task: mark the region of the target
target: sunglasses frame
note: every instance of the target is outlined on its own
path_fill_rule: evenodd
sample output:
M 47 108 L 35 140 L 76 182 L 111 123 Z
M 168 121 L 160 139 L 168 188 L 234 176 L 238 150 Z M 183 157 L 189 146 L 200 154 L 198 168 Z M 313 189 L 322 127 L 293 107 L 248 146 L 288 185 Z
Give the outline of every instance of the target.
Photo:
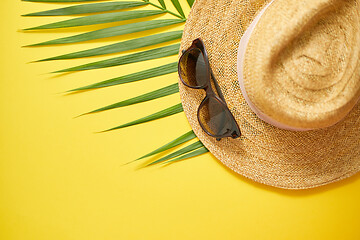
M 182 54 L 179 60 L 178 65 L 178 74 L 181 81 L 184 85 L 190 88 L 195 89 L 203 89 L 206 93 L 205 97 L 200 104 L 197 111 L 197 115 L 198 121 L 200 125 L 204 132 L 210 136 L 215 137 L 219 142 L 223 138 L 230 137 L 234 139 L 241 136 L 241 131 L 234 117 L 228 107 L 210 66 L 208 55 L 203 42 L 199 37 L 193 41 L 191 46 L 187 49 L 182 51 Z M 223 108 L 225 113 L 232 121 L 232 128 L 228 130 L 225 134 L 219 135 L 214 135 L 209 132 L 203 124 L 200 118 L 200 112 L 206 101 L 210 98 L 214 98 L 221 104 Z M 206 71 L 208 71 L 208 78 L 206 82 L 203 86 L 193 86 L 189 85 L 182 79 L 181 74 L 181 69 L 180 64 L 186 52 L 194 49 L 198 49 L 203 55 L 205 62 L 206 67 Z M 213 90 L 211 82 L 211 77 L 212 79 L 218 95 Z

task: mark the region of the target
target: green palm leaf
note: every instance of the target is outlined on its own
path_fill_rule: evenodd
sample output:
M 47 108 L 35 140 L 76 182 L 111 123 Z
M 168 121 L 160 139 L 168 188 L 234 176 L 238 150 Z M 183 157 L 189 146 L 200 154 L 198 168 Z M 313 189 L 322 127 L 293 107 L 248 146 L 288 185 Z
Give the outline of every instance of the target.
M 194 143 L 170 154 L 155 161 L 147 165 L 148 166 L 156 164 L 182 155 L 197 149 L 205 146 L 199 141 L 198 141 Z
M 60 16 L 69 15 L 82 14 L 100 12 L 110 11 L 117 10 L 125 9 L 140 6 L 147 5 L 147 3 L 146 2 L 134 1 L 125 1 L 121 2 L 109 2 L 101 3 L 85 4 L 68 7 L 62 8 L 46 11 L 32 13 L 24 15 L 22 16 Z
M 166 19 L 164 20 L 156 20 L 144 22 L 141 22 L 111 27 L 102 29 L 89 32 L 76 35 L 48 41 L 36 44 L 30 45 L 28 46 L 54 45 L 52 44 L 63 44 L 74 43 L 98 39 L 122 35 L 132 33 L 144 31 L 182 23 L 185 21 L 181 19 Z
M 39 60 L 40 61 L 60 60 L 67 59 L 81 58 L 86 57 L 102 55 L 121 52 L 135 49 L 154 45 L 175 40 L 180 39 L 182 35 L 182 31 L 174 31 L 172 32 L 168 32 L 157 34 L 135 39 L 130 40 L 108 45 L 101 47 L 91 49 L 72 53 L 58 56 L 50 58 Z
M 186 19 L 186 17 L 182 16 L 179 15 L 171 11 L 170 11 L 167 9 L 166 8 L 165 2 L 163 3 L 164 5 L 164 7 L 161 3 L 162 0 L 159 1 L 161 5 L 162 6 L 159 6 L 153 3 L 148 0 L 142 0 L 145 2 L 153 6 L 162 10 L 167 13 L 171 14 L 177 17 L 182 19 Z
M 194 2 L 194 0 L 187 0 L 189 6 L 192 7 L 192 6 Z
M 166 10 L 166 5 L 164 1 L 165 0 L 158 0 L 158 1 L 164 10 L 165 8 Z
M 209 152 L 209 151 L 206 147 L 202 147 L 198 149 L 189 153 L 183 155 L 179 157 L 165 162 L 165 164 L 172 163 L 176 161 L 184 160 L 187 159 L 195 157 L 203 154 Z
M 188 132 L 179 137 L 172 141 L 157 149 L 135 160 L 135 161 L 138 160 L 146 158 L 154 155 L 165 151 L 175 147 L 191 140 L 195 138 L 196 138 L 196 136 L 192 130 Z
M 95 69 L 104 68 L 123 65 L 133 63 L 149 60 L 155 59 L 168 56 L 174 55 L 178 54 L 179 44 L 171 45 L 146 51 L 136 53 L 118 57 L 90 63 L 70 68 L 57 71 L 55 73 L 67 72 L 76 71 L 90 70 Z
M 101 1 L 105 1 L 103 0 L 23 0 L 21 1 L 30 2 L 52 2 L 61 3 L 76 2 L 86 2 Z
M 108 110 L 122 107 L 131 105 L 148 101 L 167 96 L 178 92 L 179 91 L 178 84 L 176 83 L 171 85 L 170 85 L 142 95 L 132 98 L 113 104 L 100 108 L 84 114 L 82 115 L 93 113 L 104 111 Z
M 122 21 L 127 20 L 147 17 L 162 14 L 165 12 L 161 10 L 137 10 L 139 11 L 134 11 L 116 12 L 99 14 L 82 17 L 57 22 L 26 29 L 25 30 L 53 29 L 60 28 L 64 28 L 82 26 L 98 24 L 114 22 Z
M 180 103 L 173 106 L 160 111 L 150 115 L 134 121 L 115 127 L 104 131 L 102 132 L 106 132 L 115 130 L 127 127 L 132 126 L 143 123 L 166 117 L 169 116 L 179 113 L 183 111 L 182 104 Z
M 70 92 L 73 91 L 78 91 L 94 89 L 106 87 L 123 84 L 126 83 L 134 82 L 151 78 L 164 75 L 178 71 L 177 70 L 177 62 L 173 62 L 175 63 L 172 63 L 153 68 L 141 71 L 123 76 L 111 79 L 101 82 L 78 88 L 70 90 Z
M 171 0 L 171 1 L 178 12 L 184 19 L 185 17 L 185 15 L 180 4 L 178 0 Z
M 164 14 L 171 14 L 179 19 L 141 20 L 135 23 L 103 28 L 97 30 L 35 44 L 30 46 L 37 46 L 75 43 L 117 36 L 169 26 L 185 22 L 186 17 L 178 0 L 169 0 L 179 14 L 168 10 L 164 0 L 158 0 L 160 6 L 147 0 L 137 1 L 118 1 L 84 4 L 78 4 L 102 0 L 22 0 L 29 2 L 76 3 L 71 6 L 45 11 L 31 13 L 23 16 L 59 16 L 95 13 L 90 15 L 52 23 L 30 28 L 25 30 L 33 30 L 65 28 L 116 22 L 120 22 L 126 20 L 137 19 Z M 61 70 L 56 72 L 64 72 L 79 71 L 117 66 L 139 62 L 178 54 L 180 44 L 173 44 L 168 46 L 155 48 L 155 45 L 180 39 L 183 31 L 168 31 L 163 33 L 152 35 L 95 48 L 39 60 L 43 61 L 80 58 L 122 52 L 151 46 L 151 50 L 141 51 L 126 55 L 89 63 Z M 129 74 L 71 90 L 69 92 L 95 89 L 139 81 L 177 72 L 177 61 L 163 65 Z M 175 93 L 179 91 L 175 78 L 174 83 L 156 90 L 94 110 L 88 113 L 94 113 L 158 99 Z M 169 163 L 197 156 L 209 151 L 198 141 L 168 155 L 148 165 L 161 162 Z M 127 127 L 173 115 L 183 111 L 181 103 L 139 119 L 104 131 L 104 132 Z M 195 133 L 191 131 L 138 159 L 139 160 L 165 151 L 196 138 Z M 139 10 L 102 13 L 104 12 L 131 8 L 148 5 L 158 9 L 154 10 Z M 195 0 L 187 0 L 188 6 L 192 6 Z

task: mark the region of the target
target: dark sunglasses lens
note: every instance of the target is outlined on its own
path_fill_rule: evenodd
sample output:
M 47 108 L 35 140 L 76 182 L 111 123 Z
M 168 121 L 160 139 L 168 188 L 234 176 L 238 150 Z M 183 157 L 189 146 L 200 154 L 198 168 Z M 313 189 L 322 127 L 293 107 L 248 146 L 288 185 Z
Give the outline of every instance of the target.
M 207 132 L 214 136 L 221 136 L 229 132 L 233 127 L 233 119 L 225 106 L 216 98 L 212 97 L 213 98 L 207 98 L 199 108 L 199 120 L 204 128 L 205 128 Z
M 179 63 L 180 66 L 179 73 L 183 82 L 187 85 L 191 87 L 204 87 L 209 79 L 209 71 L 207 66 L 205 62 L 204 56 L 200 50 L 196 48 L 188 50 L 184 53 Z

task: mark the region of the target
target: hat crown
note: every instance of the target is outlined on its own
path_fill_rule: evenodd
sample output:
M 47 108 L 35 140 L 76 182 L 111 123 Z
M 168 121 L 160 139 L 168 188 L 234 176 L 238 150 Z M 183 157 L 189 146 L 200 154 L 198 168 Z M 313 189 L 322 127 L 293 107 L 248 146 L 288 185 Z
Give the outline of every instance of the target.
M 210 65 L 230 110 L 234 116 L 242 132 L 242 137 L 238 139 L 225 139 L 218 141 L 206 134 L 199 124 L 197 117 L 198 108 L 205 96 L 203 91 L 191 89 L 180 83 L 179 89 L 184 111 L 189 122 L 194 132 L 207 149 L 226 166 L 237 173 L 259 182 L 278 187 L 296 189 L 315 187 L 344 179 L 360 171 L 360 137 L 359 133 L 360 123 L 360 103 L 342 121 L 332 127 L 310 131 L 287 131 L 261 121 L 250 107 L 244 95 L 238 80 L 238 51 L 240 41 L 256 16 L 260 16 L 270 0 L 196 0 L 192 8 L 186 23 L 179 53 L 190 46 L 193 40 L 200 37 L 204 42 L 208 54 Z M 292 8 L 288 4 L 298 4 L 294 0 L 275 0 L 273 4 L 279 2 L 279 14 L 284 14 L 284 7 Z M 279 18 L 272 22 L 278 24 L 284 24 Z M 265 39 L 262 49 L 270 43 Z M 314 59 L 314 53 L 310 52 L 307 56 Z M 307 71 L 321 71 L 319 67 Z M 267 89 L 262 89 L 264 95 Z M 283 108 L 288 103 L 282 103 Z M 271 34 L 277 36 L 278 32 Z M 353 21 L 349 18 L 345 21 Z M 266 27 L 271 27 L 270 23 Z
M 348 48 L 344 43 L 355 33 L 351 32 L 350 34 L 342 29 L 342 25 L 335 24 L 328 21 L 325 21 L 306 31 L 283 50 L 279 63 L 282 64 L 287 74 L 289 74 L 296 83 L 305 88 L 319 90 L 330 87 L 340 80 L 344 71 L 346 71 L 347 63 L 346 59 L 352 49 Z
M 358 101 L 360 94 L 360 67 L 359 63 L 360 43 L 360 22 L 358 0 L 306 0 L 302 1 L 288 0 L 275 0 L 264 13 L 252 32 L 246 50 L 245 56 L 239 61 L 243 61 L 243 79 L 245 88 L 250 101 L 262 112 L 276 121 L 291 127 L 308 129 L 321 128 L 333 125 L 345 117 Z

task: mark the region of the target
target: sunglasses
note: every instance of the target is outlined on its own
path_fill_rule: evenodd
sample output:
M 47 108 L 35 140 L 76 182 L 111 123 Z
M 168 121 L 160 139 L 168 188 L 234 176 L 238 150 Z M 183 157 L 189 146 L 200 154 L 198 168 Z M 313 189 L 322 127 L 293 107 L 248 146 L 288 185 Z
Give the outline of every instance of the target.
M 205 89 L 206 95 L 199 106 L 197 113 L 197 117 L 200 125 L 205 132 L 209 135 L 216 138 L 217 141 L 227 137 L 237 138 L 241 136 L 241 132 L 235 119 L 228 107 L 218 84 L 210 67 L 208 56 L 204 44 L 200 38 L 193 41 L 191 46 L 186 50 L 184 50 L 178 64 L 178 72 L 181 82 L 186 86 L 193 89 Z M 214 85 L 217 94 L 212 90 Z M 211 77 L 213 80 L 211 83 Z

